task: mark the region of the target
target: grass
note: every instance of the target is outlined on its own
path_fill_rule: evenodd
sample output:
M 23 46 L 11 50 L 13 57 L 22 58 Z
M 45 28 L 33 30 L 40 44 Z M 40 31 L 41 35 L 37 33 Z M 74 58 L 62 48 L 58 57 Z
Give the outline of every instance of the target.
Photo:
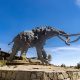
M 0 60 L 0 66 L 2 66 L 6 65 L 6 62 L 8 61 L 4 60 Z

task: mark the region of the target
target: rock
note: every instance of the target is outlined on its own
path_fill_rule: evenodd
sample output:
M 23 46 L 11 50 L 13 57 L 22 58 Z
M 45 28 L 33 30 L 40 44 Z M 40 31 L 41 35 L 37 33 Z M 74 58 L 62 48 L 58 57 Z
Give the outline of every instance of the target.
M 42 77 L 43 73 L 41 72 L 37 72 L 37 76 L 38 78 Z
M 16 71 L 12 71 L 11 79 L 15 80 L 17 73 Z
M 53 79 L 53 73 L 51 73 L 53 72 L 49 73 L 49 78 L 52 79 Z
M 2 72 L 0 70 L 0 79 L 2 76 Z
M 64 77 L 64 79 L 67 79 L 68 78 L 68 74 L 65 72 L 62 73 L 62 74 Z
M 31 74 L 31 79 L 36 79 L 37 78 L 36 74 Z
M 77 80 L 78 78 L 78 73 L 77 72 L 73 72 L 73 80 Z
M 64 77 L 62 73 L 57 73 L 58 79 L 59 80 L 64 80 Z
M 6 75 L 6 79 L 11 79 L 12 73 L 13 72 L 7 72 Z
M 78 78 L 80 78 L 80 72 L 78 72 Z
M 6 73 L 4 72 L 2 72 L 2 78 L 5 79 L 6 77 Z

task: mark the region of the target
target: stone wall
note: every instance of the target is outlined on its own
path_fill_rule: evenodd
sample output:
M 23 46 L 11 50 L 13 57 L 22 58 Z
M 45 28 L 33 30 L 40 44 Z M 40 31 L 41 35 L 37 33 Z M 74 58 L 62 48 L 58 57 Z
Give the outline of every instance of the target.
M 80 80 L 80 72 L 76 71 L 70 71 L 62 72 L 58 72 L 52 71 L 54 72 L 50 72 L 44 71 L 46 72 L 42 71 L 13 71 L 9 70 L 11 71 L 7 70 L 0 70 L 0 80 Z

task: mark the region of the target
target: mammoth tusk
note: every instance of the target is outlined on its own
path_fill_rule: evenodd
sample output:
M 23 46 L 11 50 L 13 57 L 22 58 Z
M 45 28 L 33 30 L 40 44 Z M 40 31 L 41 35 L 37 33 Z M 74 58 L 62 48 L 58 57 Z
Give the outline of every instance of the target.
M 58 35 L 57 37 L 63 41 L 68 45 L 71 45 L 68 43 L 70 39 L 64 40 L 66 39 L 64 39 L 60 36 Z
M 79 35 L 80 35 L 80 34 L 79 34 L 72 34 L 68 36 L 79 36 L 78 38 L 77 38 L 74 40 L 69 42 L 69 40 L 65 40 L 60 36 L 58 36 L 59 38 L 67 43 L 72 43 L 78 41 L 80 39 L 80 36 Z
M 62 34 L 62 35 L 71 37 L 72 36 L 79 36 L 80 34 L 80 33 L 76 33 L 78 34 Z
M 80 35 L 78 38 L 74 40 L 69 42 L 70 43 L 72 43 L 78 41 L 80 39 Z
M 57 37 L 61 39 L 61 40 L 65 42 L 65 41 L 62 37 L 58 35 Z

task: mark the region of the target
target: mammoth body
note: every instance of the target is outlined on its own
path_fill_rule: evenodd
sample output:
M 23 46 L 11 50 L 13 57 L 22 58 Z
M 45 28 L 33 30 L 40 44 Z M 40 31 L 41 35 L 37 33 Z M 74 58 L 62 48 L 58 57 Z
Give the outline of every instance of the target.
M 21 51 L 21 56 L 23 53 L 27 53 L 28 48 L 33 47 L 35 47 L 37 52 L 38 58 L 39 59 L 43 62 L 45 61 L 43 60 L 47 60 L 47 56 L 48 57 L 44 49 L 44 47 L 46 40 L 51 38 L 55 36 L 56 36 L 62 40 L 67 44 L 69 44 L 67 42 L 69 41 L 69 37 L 67 36 L 68 34 L 63 31 L 55 29 L 54 27 L 48 27 L 42 28 L 38 27 L 37 29 L 33 29 L 32 31 L 28 31 L 22 32 L 15 37 L 12 42 L 13 42 L 12 53 L 10 54 L 9 61 L 13 60 L 14 56 L 16 55 L 18 51 Z M 62 37 L 66 38 L 63 40 Z
M 28 49 L 28 48 L 35 47 L 37 52 L 38 58 L 38 59 L 42 60 L 42 55 L 45 59 L 47 56 L 47 55 L 43 47 L 45 43 L 45 41 L 44 34 L 40 36 L 41 35 L 36 36 L 32 31 L 28 32 L 22 32 L 16 36 L 13 40 L 12 53 L 10 54 L 9 61 L 13 60 L 14 56 L 16 55 L 18 51 L 21 51 L 21 55 L 20 55 L 21 57 L 23 53 L 27 53 Z M 39 36 L 39 37 L 38 38 L 38 36 Z M 43 40 L 43 38 L 44 38 L 44 39 Z

